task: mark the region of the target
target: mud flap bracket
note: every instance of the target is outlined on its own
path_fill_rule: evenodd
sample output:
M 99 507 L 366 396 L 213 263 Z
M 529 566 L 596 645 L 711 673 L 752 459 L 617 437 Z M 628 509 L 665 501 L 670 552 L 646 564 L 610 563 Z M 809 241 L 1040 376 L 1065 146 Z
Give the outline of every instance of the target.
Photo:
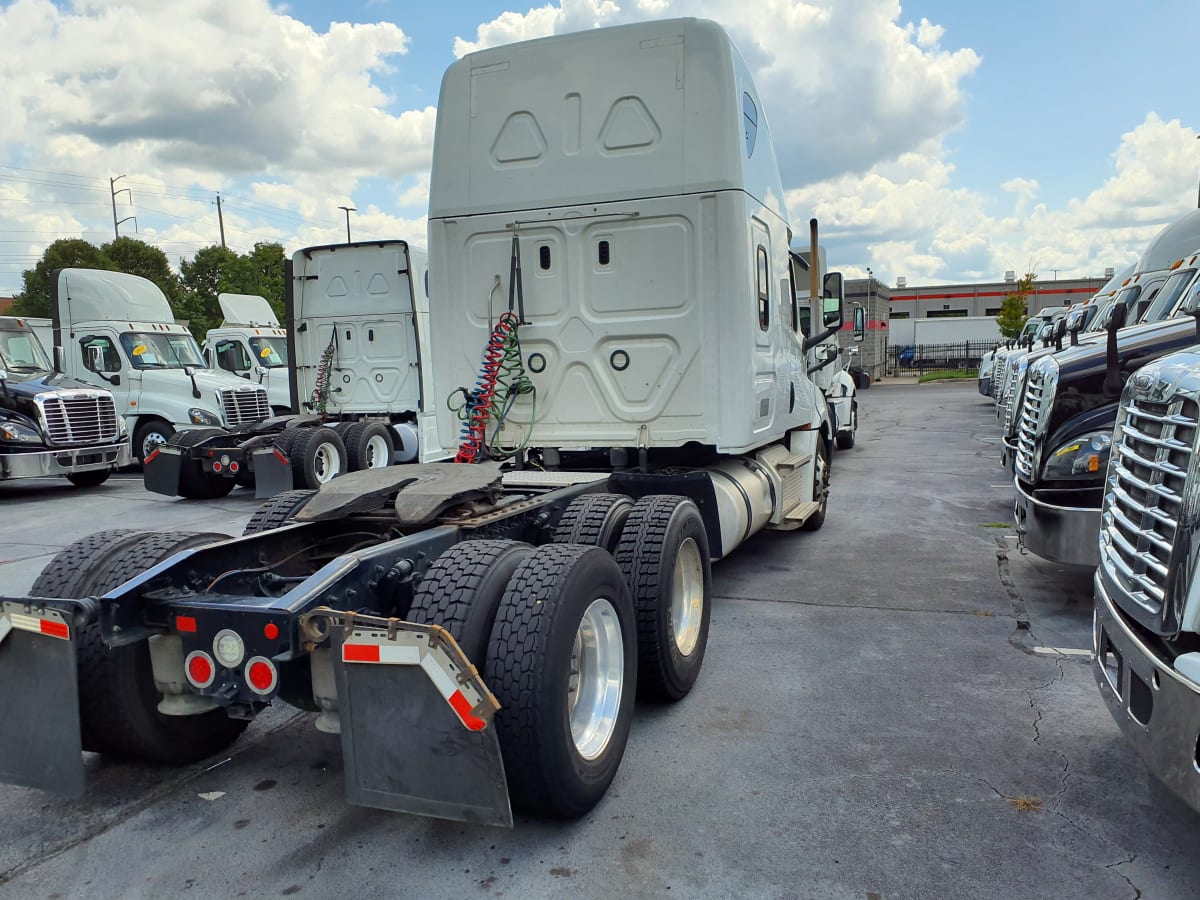
M 347 800 L 353 804 L 474 823 L 512 827 L 512 817 L 499 742 L 491 719 L 500 706 L 451 636 L 443 628 L 329 611 L 330 627 L 345 766 Z

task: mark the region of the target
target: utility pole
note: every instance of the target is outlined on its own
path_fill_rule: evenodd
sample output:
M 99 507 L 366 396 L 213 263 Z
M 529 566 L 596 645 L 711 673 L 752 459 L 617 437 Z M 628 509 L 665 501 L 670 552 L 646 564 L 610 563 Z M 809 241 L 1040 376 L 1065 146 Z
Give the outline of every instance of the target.
M 347 244 L 351 243 L 350 222 L 350 212 L 358 211 L 354 207 L 340 206 L 338 208 L 345 211 L 346 219 L 346 238 Z
M 216 195 L 216 201 L 215 201 L 218 214 L 221 247 L 225 250 L 226 244 L 223 222 L 222 205 L 221 195 L 220 197 L 219 191 Z
M 118 220 L 116 208 L 116 196 L 121 193 L 129 193 L 129 204 L 132 205 L 132 194 L 130 188 L 115 189 L 115 182 L 126 177 L 124 174 L 120 176 L 110 177 L 110 191 L 112 203 L 113 220 L 114 228 L 114 238 L 119 238 L 119 225 L 127 221 L 133 220 L 135 223 L 135 234 L 137 230 L 136 216 L 129 216 Z

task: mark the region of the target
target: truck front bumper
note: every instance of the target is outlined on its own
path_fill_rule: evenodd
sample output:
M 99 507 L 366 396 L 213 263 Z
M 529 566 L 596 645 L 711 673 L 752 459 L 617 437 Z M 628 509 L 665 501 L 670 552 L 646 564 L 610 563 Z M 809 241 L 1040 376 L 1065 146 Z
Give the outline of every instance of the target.
M 1165 661 L 1157 657 L 1128 625 L 1105 589 L 1098 571 L 1095 580 L 1095 603 L 1093 633 L 1095 679 L 1111 714 L 1126 738 L 1134 747 L 1151 773 L 1193 809 L 1200 812 L 1200 685 L 1183 676 Z
M 1024 491 L 1018 479 L 1014 479 L 1015 499 L 1014 514 L 1019 543 L 1031 552 L 1045 559 L 1071 565 L 1095 567 L 1099 561 L 1100 509 L 1058 506 L 1039 501 Z
M 992 395 L 992 379 L 990 375 L 978 377 L 978 390 L 981 395 L 991 397 Z
M 1015 475 L 1015 466 L 1016 444 L 1014 439 L 1006 435 L 1002 436 L 1001 463 L 1003 467 L 1007 469 L 1010 475 Z
M 0 453 L 0 479 L 58 476 L 130 465 L 131 453 L 129 442 L 124 440 L 118 443 L 91 447 L 24 453 Z

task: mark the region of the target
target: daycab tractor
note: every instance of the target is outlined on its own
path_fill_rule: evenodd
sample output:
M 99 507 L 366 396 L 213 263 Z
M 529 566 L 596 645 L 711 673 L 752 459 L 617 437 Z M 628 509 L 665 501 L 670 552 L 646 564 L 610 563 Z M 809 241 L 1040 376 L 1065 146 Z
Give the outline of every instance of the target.
M 132 454 L 141 462 L 177 433 L 199 428 L 239 428 L 267 417 L 270 411 L 265 389 L 230 374 L 206 369 L 200 349 L 186 327 L 176 323 L 164 293 L 149 280 L 124 273 L 78 268 L 57 269 L 51 277 L 55 367 L 58 371 L 111 392 L 132 433 Z
M 1195 810 L 1200 811 L 1200 584 L 1197 547 L 1200 435 L 1200 351 L 1195 346 L 1144 365 L 1126 383 L 1117 412 L 1107 467 L 1099 536 L 1099 563 L 1095 574 L 1094 671 L 1100 692 L 1126 739 L 1132 743 L 1152 774 Z
M 217 300 L 223 315 L 221 326 L 208 330 L 202 348 L 209 368 L 222 370 L 264 386 L 267 391 L 272 413 L 280 416 L 292 412 L 292 394 L 289 373 L 288 335 L 279 325 L 278 319 L 266 298 L 256 295 L 220 293 Z
M 0 317 L 0 480 L 32 477 L 63 476 L 78 487 L 95 487 L 107 480 L 113 469 L 130 463 L 130 452 L 125 420 L 118 414 L 112 394 L 55 372 L 31 324 L 19 317 Z
M 1096 566 L 1097 540 L 1105 472 L 1109 461 L 1117 403 L 1124 382 L 1148 362 L 1197 342 L 1197 327 L 1192 318 L 1200 307 L 1200 252 L 1194 252 L 1177 261 L 1159 293 L 1164 308 L 1177 314 L 1171 319 L 1121 329 L 1126 308 L 1119 302 L 1112 308 L 1105 344 L 1082 345 L 1043 357 L 1029 366 L 1018 422 L 1014 470 L 1016 528 L 1022 545 L 1043 558 L 1074 565 Z
M 443 457 L 433 412 L 422 412 L 427 392 L 422 357 L 429 347 L 426 255 L 400 239 L 313 247 L 298 251 L 285 265 L 286 342 L 280 347 L 278 335 L 258 353 L 279 351 L 287 361 L 291 394 L 289 403 L 299 414 L 278 416 L 238 431 L 213 429 L 168 442 L 146 467 L 146 488 L 169 496 L 214 497 L 228 494 L 236 484 L 253 485 L 259 498 L 294 489 L 315 489 L 346 472 L 382 467 L 419 458 L 426 461 Z
M 350 803 L 473 822 L 512 825 L 511 806 L 554 817 L 581 817 L 605 794 L 625 751 L 637 696 L 682 700 L 700 675 L 712 611 L 711 566 L 761 529 L 819 529 L 826 513 L 832 436 L 826 402 L 809 377 L 789 244 L 791 235 L 768 123 L 748 70 L 725 32 L 711 21 L 680 19 L 593 30 L 480 51 L 454 62 L 443 79 L 434 149 L 429 213 L 434 396 L 456 402 L 442 412 L 439 433 L 461 432 L 455 463 L 414 464 L 349 473 L 313 492 L 288 492 L 263 505 L 241 539 L 122 531 L 102 533 L 68 547 L 41 574 L 30 598 L 0 599 L 12 629 L 0 644 L 0 775 L 14 782 L 77 792 L 84 788 L 80 745 L 115 755 L 174 762 L 192 762 L 227 746 L 263 706 L 277 700 L 320 711 L 319 727 L 340 733 Z
M 1011 472 L 1016 450 L 1018 419 L 1023 400 L 1029 366 L 1042 356 L 1062 351 L 1064 339 L 1069 335 L 1071 348 L 1083 344 L 1092 345 L 1104 340 L 1107 317 L 1112 307 L 1119 300 L 1131 303 L 1140 289 L 1135 286 L 1127 290 L 1122 287 L 1123 282 L 1133 282 L 1132 268 L 1116 276 L 1088 301 L 1073 308 L 1056 322 L 1049 346 L 1010 353 L 1007 358 L 1015 373 L 1014 380 L 1006 401 L 1002 427 L 1002 441 L 1001 462 Z

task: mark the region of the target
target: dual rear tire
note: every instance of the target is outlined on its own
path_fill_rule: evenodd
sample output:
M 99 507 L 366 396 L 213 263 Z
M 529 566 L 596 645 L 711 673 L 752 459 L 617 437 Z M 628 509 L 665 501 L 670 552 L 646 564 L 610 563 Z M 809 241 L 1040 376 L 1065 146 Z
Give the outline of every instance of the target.
M 629 738 L 635 694 L 674 701 L 686 696 L 699 674 L 707 638 L 711 595 L 708 547 L 702 519 L 694 503 L 685 497 L 653 496 L 636 501 L 615 494 L 592 494 L 576 499 L 561 517 L 553 543 L 536 548 L 519 542 L 498 540 L 468 541 L 455 545 L 434 561 L 417 589 L 408 618 L 419 623 L 443 625 L 450 632 L 501 702 L 495 720 L 512 802 L 531 813 L 568 818 L 579 818 L 599 801 L 614 778 Z

